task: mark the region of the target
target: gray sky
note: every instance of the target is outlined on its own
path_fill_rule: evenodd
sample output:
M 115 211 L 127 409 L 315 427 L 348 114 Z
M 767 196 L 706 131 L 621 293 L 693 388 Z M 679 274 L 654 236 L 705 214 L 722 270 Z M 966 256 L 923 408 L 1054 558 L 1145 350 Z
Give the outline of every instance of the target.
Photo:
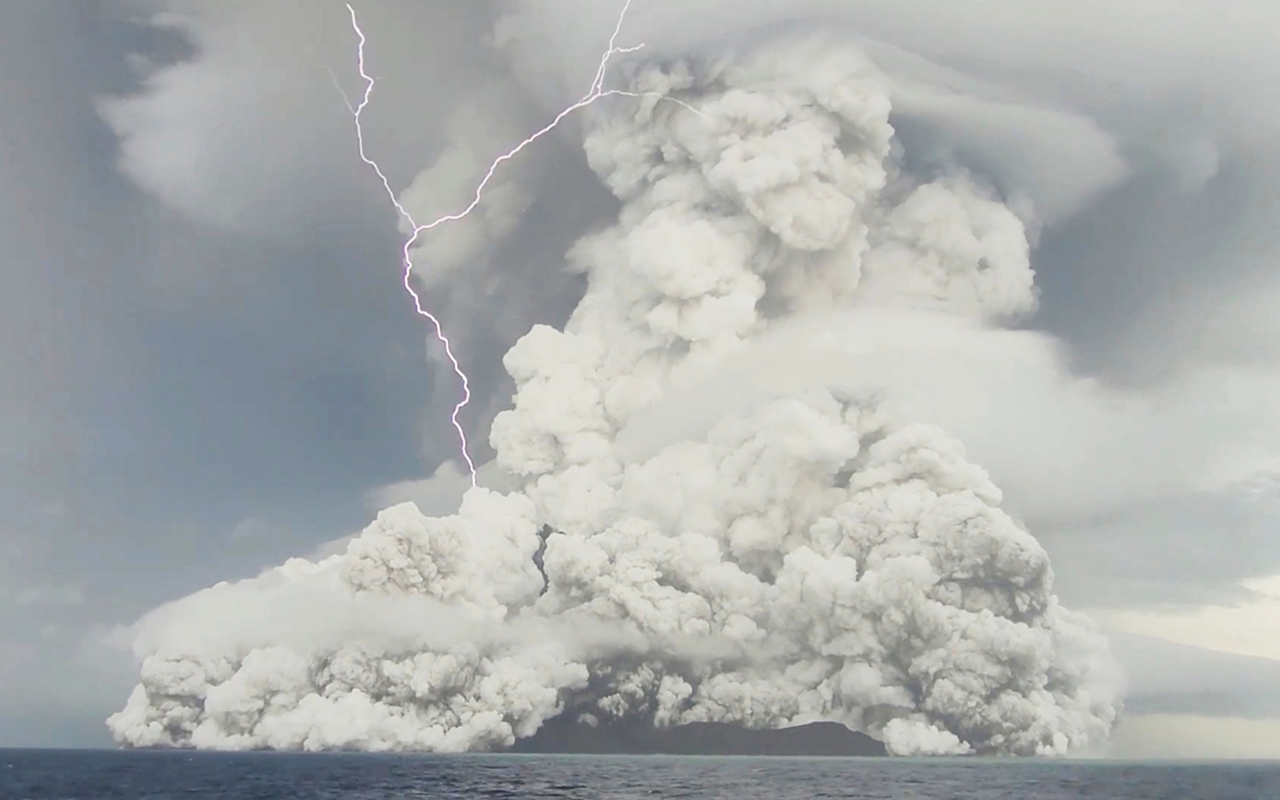
M 0 89 L 6 109 L 0 139 L 0 244 L 6 288 L 0 295 L 5 350 L 0 355 L 0 534 L 3 538 L 0 680 L 5 686 L 0 739 L 9 744 L 106 743 L 99 718 L 117 703 L 123 683 L 103 685 L 87 664 L 74 662 L 85 634 L 212 581 L 251 574 L 272 561 L 343 533 L 361 523 L 363 490 L 420 471 L 424 455 L 421 414 L 433 382 L 423 363 L 422 336 L 394 282 L 395 244 L 393 223 L 340 198 L 312 236 L 293 241 L 243 240 L 186 220 L 147 196 L 116 170 L 117 140 L 95 111 L 95 96 L 137 88 L 125 58 L 137 50 L 168 59 L 189 48 L 134 23 L 113 5 L 6 1 L 0 8 Z
M 350 119 L 333 82 L 357 90 L 345 9 L 336 1 L 69 3 L 0 0 L 0 278 L 0 652 L 0 745 L 108 745 L 103 719 L 121 705 L 135 677 L 128 655 L 101 644 L 105 633 L 161 603 L 311 551 L 364 525 L 380 487 L 429 476 L 454 450 L 446 415 L 456 390 L 399 286 L 396 220 L 355 155 Z M 1280 125 L 1272 97 L 1280 61 L 1259 31 L 1276 28 L 1264 2 L 1230 4 L 1231 13 L 1198 12 L 1194 3 L 1053 4 L 1037 17 L 1018 3 L 969 3 L 963 36 L 939 4 L 744 3 L 730 30 L 720 25 L 716 1 L 635 0 L 634 35 L 659 53 L 725 47 L 755 27 L 831 20 L 879 43 L 868 46 L 901 77 L 903 102 L 893 121 L 913 159 L 955 157 L 1008 192 L 1029 192 L 1045 223 L 1033 258 L 1042 305 L 1025 326 L 1053 335 L 1073 373 L 1170 412 L 1191 454 L 1211 452 L 1226 415 L 1256 429 L 1258 448 L 1226 466 L 1225 485 L 1124 483 L 1111 499 L 1047 504 L 1043 485 L 1008 474 L 1011 500 L 1053 555 L 1063 600 L 1126 630 L 1116 647 L 1131 673 L 1134 715 L 1189 718 L 1186 753 L 1215 719 L 1280 718 L 1280 708 L 1256 703 L 1280 689 L 1280 658 L 1200 640 L 1196 623 L 1151 623 L 1152 608 L 1188 614 L 1207 605 L 1253 602 L 1232 625 L 1266 621 L 1271 599 L 1240 581 L 1280 573 L 1280 508 L 1275 501 L 1280 437 L 1260 388 L 1280 378 L 1277 181 L 1280 172 Z M 387 0 L 360 4 L 379 87 L 369 118 L 370 143 L 400 191 L 465 133 L 508 143 L 577 91 L 616 9 L 569 0 L 505 4 Z M 513 169 L 514 214 L 487 249 L 444 238 L 428 297 L 455 336 L 479 396 L 464 422 L 479 434 L 509 395 L 499 355 L 534 322 L 562 322 L 582 289 L 561 267 L 566 247 L 617 207 L 588 169 L 571 126 Z M 1116 415 L 1079 468 L 1135 470 L 1184 450 L 1142 452 L 1141 419 Z M 446 160 L 423 184 L 466 191 L 476 166 Z M 483 43 L 503 11 L 516 33 L 503 52 Z M 979 101 L 944 103 L 918 86 L 942 86 Z M 156 26 L 155 10 L 191 15 L 178 28 Z M 1168 671 L 1169 647 L 1183 647 L 1184 673 Z

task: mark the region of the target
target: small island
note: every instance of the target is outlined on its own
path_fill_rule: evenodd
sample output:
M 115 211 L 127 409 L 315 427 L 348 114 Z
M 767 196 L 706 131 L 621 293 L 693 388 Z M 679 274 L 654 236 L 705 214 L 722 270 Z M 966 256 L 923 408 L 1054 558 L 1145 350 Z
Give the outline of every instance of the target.
M 828 756 L 839 757 L 888 755 L 884 744 L 871 737 L 834 722 L 818 722 L 781 729 L 748 729 L 724 723 L 694 723 L 662 728 L 640 723 L 589 724 L 562 716 L 547 721 L 533 736 L 517 741 L 507 752 L 536 754 L 723 755 L 759 756 Z

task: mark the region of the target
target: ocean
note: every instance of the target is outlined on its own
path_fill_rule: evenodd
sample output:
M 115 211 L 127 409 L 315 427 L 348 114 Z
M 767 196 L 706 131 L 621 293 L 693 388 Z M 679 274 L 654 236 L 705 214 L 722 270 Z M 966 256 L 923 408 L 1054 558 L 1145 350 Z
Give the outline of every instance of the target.
M 812 800 L 816 798 L 877 798 L 886 800 L 1048 800 L 1091 798 L 1114 800 L 1280 800 L 1280 763 L 1239 762 L 1189 763 L 1114 762 L 1066 760 L 935 759 L 512 755 L 427 756 L 350 754 L 226 754 L 181 752 L 0 750 L 0 799 L 5 800 L 287 800 L 381 800 L 385 798 L 429 798 L 433 800 L 549 798 L 583 800 L 657 800 L 665 798 L 727 798 L 731 800 Z

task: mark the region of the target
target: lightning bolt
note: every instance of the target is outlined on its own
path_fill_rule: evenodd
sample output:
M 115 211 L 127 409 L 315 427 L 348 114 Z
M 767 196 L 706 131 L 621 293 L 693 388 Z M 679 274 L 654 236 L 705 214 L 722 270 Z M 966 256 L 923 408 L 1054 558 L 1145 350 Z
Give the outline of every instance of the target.
M 375 172 L 396 211 L 413 229 L 402 250 L 402 285 L 412 299 L 415 312 L 429 321 L 461 385 L 462 396 L 453 408 L 450 419 L 460 441 L 462 455 L 469 470 L 472 486 L 477 486 L 477 472 L 459 415 L 471 400 L 470 382 L 455 354 L 439 319 L 424 307 L 420 296 L 412 284 L 413 265 L 411 251 L 421 236 L 439 226 L 465 218 L 477 208 L 487 187 L 502 164 L 513 159 L 539 139 L 552 131 L 569 115 L 605 97 L 614 96 L 639 97 L 654 96 L 674 102 L 706 119 L 702 113 L 682 101 L 653 92 L 635 92 L 620 90 L 605 90 L 604 85 L 609 62 L 616 56 L 633 53 L 645 47 L 643 43 L 628 47 L 618 47 L 617 40 L 633 0 L 625 0 L 608 43 L 608 49 L 602 56 L 589 91 L 578 100 L 558 113 L 551 121 L 492 162 L 483 178 L 476 187 L 471 201 L 460 211 L 420 224 L 398 200 L 382 168 L 366 153 L 361 114 L 369 104 L 375 81 L 366 71 L 365 60 L 366 37 L 359 25 L 355 11 L 350 3 L 346 4 L 353 30 L 358 38 L 357 59 L 359 75 L 365 85 L 361 100 L 354 106 L 347 102 L 354 120 L 360 159 Z

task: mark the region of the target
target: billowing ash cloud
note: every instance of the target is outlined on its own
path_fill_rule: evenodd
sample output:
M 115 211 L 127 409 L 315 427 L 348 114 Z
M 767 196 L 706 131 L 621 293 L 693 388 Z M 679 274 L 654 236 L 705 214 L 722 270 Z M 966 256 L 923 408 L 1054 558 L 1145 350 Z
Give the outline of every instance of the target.
M 623 204 L 615 225 L 582 238 L 568 256 L 589 287 L 563 331 L 535 326 L 503 359 L 517 387 L 513 405 L 493 423 L 489 487 L 469 490 L 455 515 L 430 518 L 409 503 L 387 509 L 340 554 L 317 562 L 294 560 L 251 581 L 215 587 L 153 612 L 134 629 L 142 681 L 109 725 L 118 742 L 131 746 L 411 749 L 457 751 L 502 747 L 561 713 L 599 723 L 625 718 L 663 725 L 712 720 L 766 728 L 829 718 L 869 732 L 898 754 L 965 752 L 1047 754 L 1094 746 L 1106 738 L 1117 713 L 1116 687 L 1105 642 L 1085 620 L 1057 604 L 1047 552 L 1001 506 L 1001 492 L 945 431 L 899 418 L 884 392 L 851 373 L 789 392 L 783 378 L 754 404 L 739 404 L 690 432 L 636 443 L 628 422 L 754 341 L 796 319 L 913 314 L 992 326 L 1035 310 L 1025 223 L 977 178 L 956 170 L 916 179 L 899 170 L 887 84 L 861 53 L 819 39 L 776 43 L 724 62 L 651 64 L 633 71 L 629 82 L 646 97 L 612 104 L 590 117 L 585 145 L 590 164 Z

